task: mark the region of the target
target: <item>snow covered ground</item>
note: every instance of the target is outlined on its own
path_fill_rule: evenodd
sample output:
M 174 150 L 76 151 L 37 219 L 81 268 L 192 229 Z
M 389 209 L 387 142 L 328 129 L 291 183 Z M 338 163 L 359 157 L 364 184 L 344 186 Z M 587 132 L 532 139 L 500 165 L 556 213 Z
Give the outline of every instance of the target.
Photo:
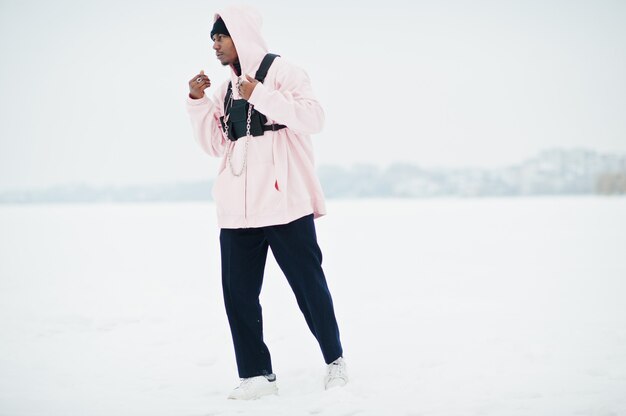
M 626 416 L 626 198 L 563 197 L 545 198 L 329 201 L 329 215 L 316 222 L 326 273 L 333 296 L 352 382 L 345 389 L 322 391 L 323 360 L 285 280 L 273 261 L 269 260 L 262 300 L 266 332 L 281 395 L 243 403 L 224 399 L 238 381 L 220 287 L 218 233 L 212 203 L 167 204 L 0 205 L 0 416 L 25 416 L 394 415 L 535 415 Z

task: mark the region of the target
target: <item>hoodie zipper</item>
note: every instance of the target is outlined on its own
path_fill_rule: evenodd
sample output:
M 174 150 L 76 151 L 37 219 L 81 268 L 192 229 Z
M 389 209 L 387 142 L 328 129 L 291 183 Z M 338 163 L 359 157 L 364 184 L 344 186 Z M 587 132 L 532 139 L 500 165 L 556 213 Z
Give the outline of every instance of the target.
M 251 127 L 251 116 L 253 105 L 249 104 L 246 126 L 246 145 L 244 157 L 244 228 L 248 228 L 247 213 L 247 170 L 248 164 L 247 166 L 248 154 L 248 145 L 251 135 L 250 129 Z

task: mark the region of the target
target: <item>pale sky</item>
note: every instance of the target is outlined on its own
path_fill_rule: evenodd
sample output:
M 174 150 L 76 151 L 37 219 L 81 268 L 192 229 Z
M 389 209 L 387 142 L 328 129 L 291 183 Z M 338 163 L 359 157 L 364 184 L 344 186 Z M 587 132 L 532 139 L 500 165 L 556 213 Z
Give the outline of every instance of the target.
M 374 164 L 382 167 L 394 162 L 410 162 L 426 167 L 496 167 L 518 162 L 544 149 L 555 147 L 580 147 L 626 154 L 626 1 L 486 1 L 306 1 L 252 1 L 264 17 L 264 34 L 271 51 L 283 55 L 306 70 L 327 116 L 324 132 L 313 136 L 317 164 Z M 118 185 L 212 179 L 218 164 L 195 144 L 184 105 L 189 79 L 203 68 L 217 86 L 228 74 L 215 58 L 209 40 L 212 14 L 223 2 L 195 1 L 0 1 L 0 190 L 70 183 Z

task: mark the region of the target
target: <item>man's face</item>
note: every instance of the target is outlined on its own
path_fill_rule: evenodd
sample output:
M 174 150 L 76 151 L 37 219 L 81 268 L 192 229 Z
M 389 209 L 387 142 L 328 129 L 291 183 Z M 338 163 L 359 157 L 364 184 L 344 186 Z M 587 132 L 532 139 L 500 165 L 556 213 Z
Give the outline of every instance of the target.
M 231 37 L 226 35 L 220 34 L 215 34 L 213 37 L 213 48 L 216 52 L 217 59 L 219 60 L 222 65 L 229 65 L 233 64 L 238 61 L 238 57 L 236 49 Z

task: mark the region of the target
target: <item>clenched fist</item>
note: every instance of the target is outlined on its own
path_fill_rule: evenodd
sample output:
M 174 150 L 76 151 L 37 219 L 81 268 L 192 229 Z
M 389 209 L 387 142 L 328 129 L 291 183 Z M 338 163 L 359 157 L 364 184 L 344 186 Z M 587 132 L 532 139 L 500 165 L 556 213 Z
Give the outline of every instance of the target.
M 246 74 L 247 81 L 243 81 L 238 83 L 239 93 L 243 99 L 248 100 L 252 94 L 259 81 L 253 78 Z
M 211 87 L 211 82 L 209 78 L 205 75 L 202 69 L 199 74 L 193 77 L 189 82 L 189 87 L 190 91 L 189 96 L 193 99 L 201 99 L 204 95 L 204 89 Z

